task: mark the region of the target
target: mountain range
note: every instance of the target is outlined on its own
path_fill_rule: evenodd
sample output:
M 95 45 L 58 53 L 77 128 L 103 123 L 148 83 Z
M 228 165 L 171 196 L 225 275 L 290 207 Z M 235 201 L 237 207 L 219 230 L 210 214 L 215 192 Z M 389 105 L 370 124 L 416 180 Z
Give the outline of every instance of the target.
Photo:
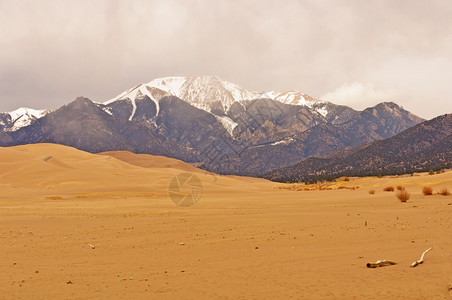
M 452 167 L 452 114 L 446 114 L 414 126 L 392 137 L 348 150 L 338 151 L 324 158 L 315 157 L 309 158 L 289 167 L 271 171 L 263 176 L 268 179 L 279 181 L 306 181 L 322 179 L 330 179 L 342 176 L 370 176 L 390 174 L 404 174 L 423 171 L 435 170 Z
M 385 102 L 359 112 L 349 107 L 315 99 L 299 91 L 286 91 L 252 92 L 214 76 L 196 77 L 173 77 L 157 79 L 145 84 L 138 85 L 103 103 L 98 103 L 82 97 L 54 111 L 36 111 L 22 108 L 19 114 L 9 113 L 0 114 L 0 146 L 8 146 L 33 143 L 58 143 L 94 153 L 107 151 L 120 150 L 178 158 L 215 173 L 258 176 L 273 170 L 291 166 L 309 157 L 324 157 L 336 151 L 363 145 L 391 137 L 423 121 L 393 102 Z

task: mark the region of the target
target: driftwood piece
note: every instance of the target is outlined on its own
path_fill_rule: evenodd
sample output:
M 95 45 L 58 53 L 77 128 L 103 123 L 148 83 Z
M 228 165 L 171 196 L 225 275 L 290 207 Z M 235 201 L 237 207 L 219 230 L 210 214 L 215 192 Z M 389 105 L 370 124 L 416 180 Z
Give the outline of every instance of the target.
M 365 265 L 369 268 L 374 268 L 386 266 L 393 265 L 397 264 L 397 262 L 389 260 L 379 260 L 374 263 L 368 263 Z
M 424 261 L 424 257 L 427 252 L 433 249 L 431 248 L 428 249 L 422 253 L 422 254 L 419 260 L 412 263 L 411 266 L 412 267 L 416 267 L 418 265 L 423 263 Z

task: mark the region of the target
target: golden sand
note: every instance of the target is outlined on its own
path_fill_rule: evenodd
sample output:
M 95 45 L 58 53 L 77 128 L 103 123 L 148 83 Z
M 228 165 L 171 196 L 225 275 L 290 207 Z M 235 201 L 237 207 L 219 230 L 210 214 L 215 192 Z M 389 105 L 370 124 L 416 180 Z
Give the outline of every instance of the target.
M 39 144 L 0 149 L 0 296 L 6 299 L 63 299 L 112 298 L 147 299 L 451 299 L 452 275 L 452 196 L 442 196 L 435 193 L 445 187 L 452 191 L 452 172 L 434 175 L 400 176 L 377 178 L 354 178 L 329 184 L 330 189 L 312 188 L 308 191 L 279 184 L 260 179 L 214 175 L 173 159 L 121 152 L 96 155 L 59 145 Z M 182 172 L 192 172 L 202 181 L 203 191 L 200 201 L 192 207 L 178 207 L 168 197 L 168 186 L 173 177 Z M 407 203 L 401 203 L 395 196 L 396 192 L 383 192 L 383 187 L 403 185 L 411 195 Z M 366 263 L 384 259 L 399 262 L 395 265 L 373 269 L 366 268 Z M 410 268 L 425 250 L 431 248 L 422 265 Z M 422 186 L 432 185 L 435 195 L 427 196 L 422 195 Z M 375 189 L 374 196 L 367 192 Z

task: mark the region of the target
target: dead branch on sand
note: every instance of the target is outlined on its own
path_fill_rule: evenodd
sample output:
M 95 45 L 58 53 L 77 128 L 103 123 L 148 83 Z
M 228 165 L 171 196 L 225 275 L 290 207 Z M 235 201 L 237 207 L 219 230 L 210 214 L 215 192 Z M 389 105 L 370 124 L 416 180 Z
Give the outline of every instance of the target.
M 422 255 L 419 260 L 412 263 L 411 266 L 412 267 L 416 267 L 418 265 L 423 263 L 424 261 L 424 255 L 429 251 L 433 249 L 431 248 L 428 249 L 422 253 Z
M 373 263 L 367 263 L 367 265 L 365 265 L 369 268 L 374 268 L 386 266 L 393 265 L 397 264 L 398 263 L 393 261 L 387 260 L 378 260 L 377 262 Z

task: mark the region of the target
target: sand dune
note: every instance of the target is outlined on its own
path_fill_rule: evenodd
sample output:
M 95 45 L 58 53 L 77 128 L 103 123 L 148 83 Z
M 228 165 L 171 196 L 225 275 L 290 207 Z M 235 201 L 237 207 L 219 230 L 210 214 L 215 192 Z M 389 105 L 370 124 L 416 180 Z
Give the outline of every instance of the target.
M 52 144 L 37 144 L 7 148 L 0 148 L 1 166 L 0 175 L 2 179 L 2 183 L 13 187 L 38 190 L 45 194 L 54 193 L 71 196 L 75 193 L 104 192 L 116 191 L 121 192 L 133 192 L 158 193 L 162 196 L 166 196 L 169 182 L 173 177 L 182 172 L 193 172 L 203 181 L 207 192 L 211 186 L 226 186 L 231 187 L 241 184 L 240 177 L 229 178 L 215 175 L 191 166 L 178 160 L 148 155 L 140 155 L 124 152 L 112 152 L 110 156 L 105 153 L 101 155 L 90 154 L 70 147 Z
M 435 192 L 443 188 L 452 189 L 452 171 L 441 174 L 374 178 L 358 178 L 313 186 L 279 184 L 259 179 L 213 175 L 178 160 L 119 152 L 91 154 L 68 147 L 50 144 L 0 148 L 0 274 L 2 298 L 111 298 L 216 299 L 389 299 L 451 299 L 452 282 L 452 196 L 424 196 L 421 191 L 422 186 L 431 185 Z M 192 172 L 202 181 L 203 193 L 199 202 L 191 207 L 178 207 L 169 199 L 168 190 L 171 179 L 182 172 Z M 383 187 L 402 185 L 412 194 L 407 203 L 398 202 L 394 192 L 383 192 Z M 365 268 L 366 263 L 383 259 L 396 260 L 398 265 L 374 269 Z M 434 248 L 426 256 L 424 264 L 414 268 L 409 267 L 429 246 Z M 375 189 L 374 196 L 367 192 Z
M 110 156 L 133 165 L 146 168 L 170 168 L 177 169 L 189 172 L 200 173 L 206 173 L 206 171 L 196 168 L 189 164 L 179 160 L 166 157 L 162 156 L 158 156 L 145 154 L 135 154 L 128 151 L 112 151 L 108 152 L 98 153 L 102 155 Z

